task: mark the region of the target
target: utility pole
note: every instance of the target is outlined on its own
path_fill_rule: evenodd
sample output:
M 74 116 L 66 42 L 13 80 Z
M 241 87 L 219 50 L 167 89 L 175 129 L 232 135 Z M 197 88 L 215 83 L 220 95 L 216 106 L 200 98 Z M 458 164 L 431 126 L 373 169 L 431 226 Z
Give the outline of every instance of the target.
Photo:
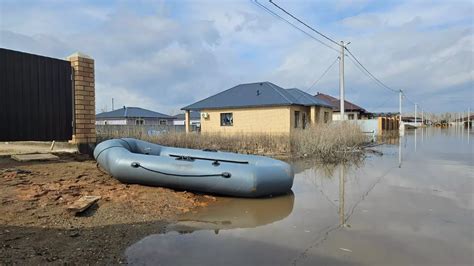
M 340 79 L 339 83 L 340 87 L 340 112 L 341 120 L 345 120 L 345 112 L 344 101 L 345 103 L 344 96 L 344 60 L 345 46 L 344 41 L 341 41 L 341 46 L 340 44 L 341 51 L 340 58 L 339 73 Z
M 401 90 L 399 90 L 399 129 L 403 128 L 402 127 L 402 95 L 403 91 Z
M 415 127 L 417 123 L 417 103 L 415 103 Z
M 114 98 L 112 98 L 112 111 L 114 111 Z

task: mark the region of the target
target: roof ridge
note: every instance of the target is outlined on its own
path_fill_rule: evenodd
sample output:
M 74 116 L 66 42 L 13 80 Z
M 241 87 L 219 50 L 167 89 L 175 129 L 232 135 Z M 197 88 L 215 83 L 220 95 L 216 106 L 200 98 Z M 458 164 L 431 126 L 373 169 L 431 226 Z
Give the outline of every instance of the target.
M 303 94 L 301 95 L 311 101 L 313 101 L 314 97 L 311 95 L 297 88 L 294 88 L 294 90 L 296 90 L 301 94 Z
M 294 102 L 289 99 L 284 95 L 276 88 L 273 86 L 278 86 L 273 84 L 272 83 L 267 81 L 266 83 L 269 84 L 272 89 L 273 89 L 284 98 L 289 102 L 287 103 L 293 104 Z
M 245 84 L 241 84 L 234 86 L 226 90 L 225 90 L 213 95 L 211 95 L 201 100 L 186 106 L 180 109 L 183 110 L 187 110 L 185 109 L 189 107 L 189 106 L 197 104 L 206 100 L 212 97 L 214 97 L 218 95 L 222 94 L 230 90 L 239 86 L 243 85 Z

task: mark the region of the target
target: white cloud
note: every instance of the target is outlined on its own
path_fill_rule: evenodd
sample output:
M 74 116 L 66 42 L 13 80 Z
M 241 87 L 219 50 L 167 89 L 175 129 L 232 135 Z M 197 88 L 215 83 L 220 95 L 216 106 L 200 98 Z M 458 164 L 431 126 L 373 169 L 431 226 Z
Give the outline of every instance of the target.
M 0 3 L 0 46 L 8 48 L 63 58 L 77 50 L 90 55 L 96 60 L 97 98 L 97 110 L 109 106 L 113 96 L 118 105 L 136 105 L 163 112 L 176 109 L 242 82 L 268 80 L 285 87 L 307 88 L 333 61 L 338 54 L 313 41 L 250 2 L 224 1 L 195 1 L 175 3 L 121 2 L 114 5 L 74 3 L 75 8 L 66 8 L 69 4 L 61 2 L 40 2 L 24 5 L 13 1 Z M 414 98 L 422 99 L 438 110 L 448 110 L 472 102 L 473 58 L 472 3 L 457 1 L 431 3 L 407 1 L 383 8 L 371 8 L 380 2 L 364 1 L 343 1 L 329 2 L 293 1 L 281 4 L 333 36 L 340 36 L 353 42 L 349 47 L 374 74 L 390 86 L 406 89 Z M 377 104 L 389 95 L 387 91 L 378 87 L 346 59 L 346 84 L 348 97 L 368 108 Z M 311 92 L 324 91 L 337 95 L 338 81 L 337 63 Z M 454 93 L 465 96 L 455 98 L 446 96 Z M 390 101 L 389 106 L 397 106 Z

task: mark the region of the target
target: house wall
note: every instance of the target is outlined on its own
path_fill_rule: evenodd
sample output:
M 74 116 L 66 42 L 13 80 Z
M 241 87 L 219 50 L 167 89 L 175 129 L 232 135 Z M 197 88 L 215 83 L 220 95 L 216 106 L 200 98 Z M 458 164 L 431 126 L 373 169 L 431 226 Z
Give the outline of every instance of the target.
M 247 108 L 222 109 L 218 110 L 202 110 L 201 113 L 208 113 L 208 119 L 201 118 L 201 133 L 264 133 L 287 134 L 299 129 L 303 129 L 303 115 L 306 115 L 306 127 L 310 126 L 310 107 L 300 106 L 284 106 L 280 107 L 269 107 Z M 324 123 L 324 112 L 328 112 L 329 123 L 332 119 L 332 109 L 323 107 L 316 107 L 316 123 Z M 233 113 L 233 126 L 221 126 L 220 113 Z M 298 128 L 295 128 L 295 111 L 300 111 Z
M 290 131 L 290 106 L 282 106 L 280 107 L 268 107 L 246 108 L 223 109 L 215 110 L 201 110 L 201 113 L 208 113 L 208 119 L 201 118 L 201 133 L 263 133 L 288 134 Z M 233 113 L 233 126 L 220 126 L 220 113 Z
M 290 132 L 292 132 L 299 129 L 303 129 L 303 113 L 306 117 L 306 127 L 310 126 L 310 107 L 300 106 L 291 106 L 289 107 L 290 111 Z M 295 128 L 295 112 L 298 111 L 300 112 L 298 126 L 299 127 Z
M 185 120 L 180 120 L 178 119 L 173 121 L 173 125 L 180 125 L 184 126 L 185 124 Z M 190 122 L 191 125 L 195 125 L 199 126 L 201 121 L 199 120 L 201 119 L 191 119 Z
M 96 121 L 96 125 L 125 125 L 127 124 L 127 120 L 125 119 L 99 119 L 97 120 Z
M 316 119 L 316 123 L 325 123 L 324 118 L 324 113 L 327 112 L 328 114 L 328 119 L 327 123 L 329 123 L 334 120 L 333 117 L 333 112 L 331 108 L 321 107 L 316 107 L 316 111 L 317 115 Z
M 352 114 L 354 115 L 354 119 L 352 120 L 357 120 L 361 119 L 361 117 L 360 112 L 345 112 L 345 117 L 347 121 L 350 114 Z M 333 112 L 332 119 L 333 120 L 342 120 L 340 112 Z
M 157 118 L 127 118 L 127 125 L 136 125 L 136 120 L 141 119 L 145 120 L 144 121 L 144 125 L 160 125 L 160 121 L 162 120 L 166 121 L 166 125 L 173 125 L 173 120 L 175 119 Z
M 166 121 L 166 125 L 173 125 L 173 119 L 155 118 L 130 118 L 124 119 L 126 118 L 115 119 L 111 118 L 113 119 L 96 119 L 96 125 L 136 125 L 136 120 L 141 119 L 145 120 L 144 121 L 144 125 L 160 125 L 160 120 L 164 120 Z

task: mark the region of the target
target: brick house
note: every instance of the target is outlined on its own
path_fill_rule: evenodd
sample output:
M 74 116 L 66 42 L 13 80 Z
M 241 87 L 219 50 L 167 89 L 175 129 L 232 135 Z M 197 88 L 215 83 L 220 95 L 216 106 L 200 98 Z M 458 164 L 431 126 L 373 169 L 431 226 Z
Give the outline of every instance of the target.
M 347 120 L 359 120 L 368 119 L 372 118 L 372 114 L 368 112 L 363 108 L 349 101 L 345 101 L 344 104 L 345 112 L 345 116 Z M 318 92 L 314 97 L 317 99 L 322 100 L 329 103 L 333 108 L 332 120 L 341 120 L 340 109 L 340 100 L 336 98 L 329 95 Z
M 324 123 L 330 122 L 332 118 L 332 108 L 330 104 L 322 100 L 316 99 L 313 96 L 295 88 L 291 89 L 285 89 L 269 82 L 259 82 L 255 83 L 241 84 L 197 102 L 183 108 L 185 111 L 187 123 L 185 123 L 189 133 L 189 115 L 191 111 L 201 111 L 201 133 L 264 133 L 287 134 L 299 129 L 305 129 L 309 124 Z
M 173 121 L 175 117 L 149 110 L 137 107 L 125 107 L 108 112 L 104 112 L 96 115 L 96 125 L 173 125 Z

